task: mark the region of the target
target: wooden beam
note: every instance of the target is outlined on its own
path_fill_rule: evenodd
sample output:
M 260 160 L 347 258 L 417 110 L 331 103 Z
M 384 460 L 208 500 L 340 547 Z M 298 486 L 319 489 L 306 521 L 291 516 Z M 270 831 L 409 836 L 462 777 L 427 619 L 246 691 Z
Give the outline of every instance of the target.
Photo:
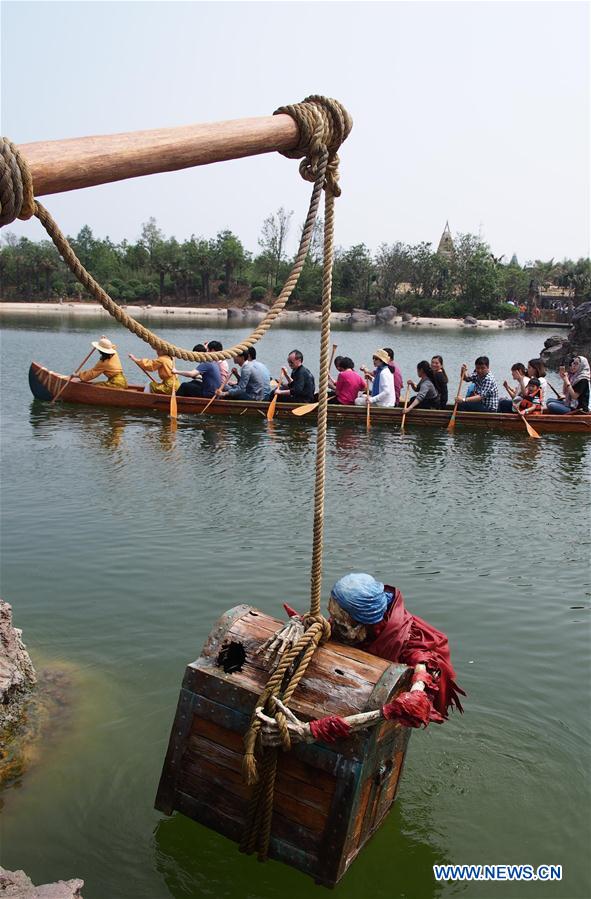
M 259 117 L 163 129 L 31 143 L 19 145 L 19 149 L 28 162 L 33 178 L 35 196 L 43 196 L 156 173 L 172 171 L 205 164 L 295 148 L 299 140 L 298 126 L 290 116 L 282 114 L 275 116 Z

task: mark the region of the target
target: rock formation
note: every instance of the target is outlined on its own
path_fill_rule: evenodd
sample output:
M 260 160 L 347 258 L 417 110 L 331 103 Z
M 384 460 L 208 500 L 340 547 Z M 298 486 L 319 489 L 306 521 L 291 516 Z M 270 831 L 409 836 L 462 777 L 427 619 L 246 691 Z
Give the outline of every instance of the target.
M 0 599 L 0 750 L 2 749 L 7 732 L 17 723 L 21 715 L 27 695 L 36 682 L 36 676 L 31 660 L 21 639 L 22 631 L 13 627 L 11 605 Z
M 0 897 L 15 899 L 83 899 L 81 891 L 85 881 L 78 879 L 57 882 L 52 884 L 35 887 L 29 877 L 22 871 L 12 872 L 0 867 Z
M 549 338 L 545 341 L 540 356 L 549 368 L 556 368 L 567 363 L 570 356 L 575 355 L 583 355 L 589 359 L 591 355 L 591 300 L 577 306 L 573 314 L 571 328 L 566 339 L 557 335 Z

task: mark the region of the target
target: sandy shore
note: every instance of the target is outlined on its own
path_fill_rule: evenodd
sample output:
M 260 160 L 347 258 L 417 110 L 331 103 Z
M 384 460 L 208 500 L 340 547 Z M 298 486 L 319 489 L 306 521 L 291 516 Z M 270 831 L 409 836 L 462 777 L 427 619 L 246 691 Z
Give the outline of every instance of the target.
M 235 315 L 232 309 L 228 315 L 228 308 L 194 308 L 163 306 L 144 306 L 126 305 L 122 307 L 132 316 L 140 320 L 160 319 L 171 316 L 180 321 L 186 320 L 210 322 L 231 321 L 237 324 L 243 321 L 256 321 L 263 318 L 264 312 L 251 312 Z M 109 314 L 98 304 L 70 302 L 50 303 L 1 302 L 0 307 L 0 315 L 30 315 L 89 316 L 109 318 Z M 477 328 L 484 329 L 496 329 L 506 327 L 503 320 L 479 321 L 477 325 L 467 325 L 460 319 L 451 319 L 427 317 L 414 318 L 410 321 L 403 321 L 400 315 L 386 323 L 375 322 L 375 316 L 368 316 L 368 322 L 356 322 L 352 327 L 359 328 L 375 327 L 402 328 L 425 327 L 447 329 Z M 320 323 L 320 311 L 296 311 L 286 310 L 279 315 L 283 321 L 291 323 L 299 322 Z M 349 312 L 333 312 L 331 318 L 333 323 L 347 323 L 349 319 Z

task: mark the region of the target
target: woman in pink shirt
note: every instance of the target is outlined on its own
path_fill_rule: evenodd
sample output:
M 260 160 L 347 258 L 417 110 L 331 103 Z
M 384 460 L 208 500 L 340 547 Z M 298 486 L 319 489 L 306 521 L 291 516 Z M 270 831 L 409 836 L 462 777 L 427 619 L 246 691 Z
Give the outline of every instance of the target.
M 366 383 L 359 373 L 354 370 L 354 363 L 349 357 L 337 356 L 334 362 L 336 368 L 339 373 L 336 381 L 329 377 L 330 385 L 334 388 L 336 396 L 336 403 L 344 405 L 354 405 L 357 395 L 366 390 Z

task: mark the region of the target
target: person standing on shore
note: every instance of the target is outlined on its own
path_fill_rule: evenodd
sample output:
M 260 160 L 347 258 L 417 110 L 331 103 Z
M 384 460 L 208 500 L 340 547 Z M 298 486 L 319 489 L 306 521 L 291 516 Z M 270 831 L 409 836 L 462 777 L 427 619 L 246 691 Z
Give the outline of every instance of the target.
M 102 374 L 107 378 L 107 382 L 100 382 L 100 386 L 112 388 L 127 389 L 128 383 L 124 375 L 122 366 L 119 355 L 116 351 L 116 345 L 111 342 L 104 334 L 98 341 L 94 341 L 90 344 L 99 352 L 100 358 L 96 365 L 89 369 L 80 371 L 77 377 L 71 380 L 79 380 L 82 382 L 88 382 L 93 380 Z
M 498 387 L 494 376 L 490 373 L 489 358 L 485 356 L 480 356 L 475 361 L 475 369 L 472 375 L 464 374 L 464 382 L 474 383 L 474 393 L 464 399 L 461 395 L 455 398 L 459 402 L 458 411 L 466 412 L 470 411 L 479 412 L 498 412 Z M 467 371 L 468 366 L 464 364 L 463 368 Z

